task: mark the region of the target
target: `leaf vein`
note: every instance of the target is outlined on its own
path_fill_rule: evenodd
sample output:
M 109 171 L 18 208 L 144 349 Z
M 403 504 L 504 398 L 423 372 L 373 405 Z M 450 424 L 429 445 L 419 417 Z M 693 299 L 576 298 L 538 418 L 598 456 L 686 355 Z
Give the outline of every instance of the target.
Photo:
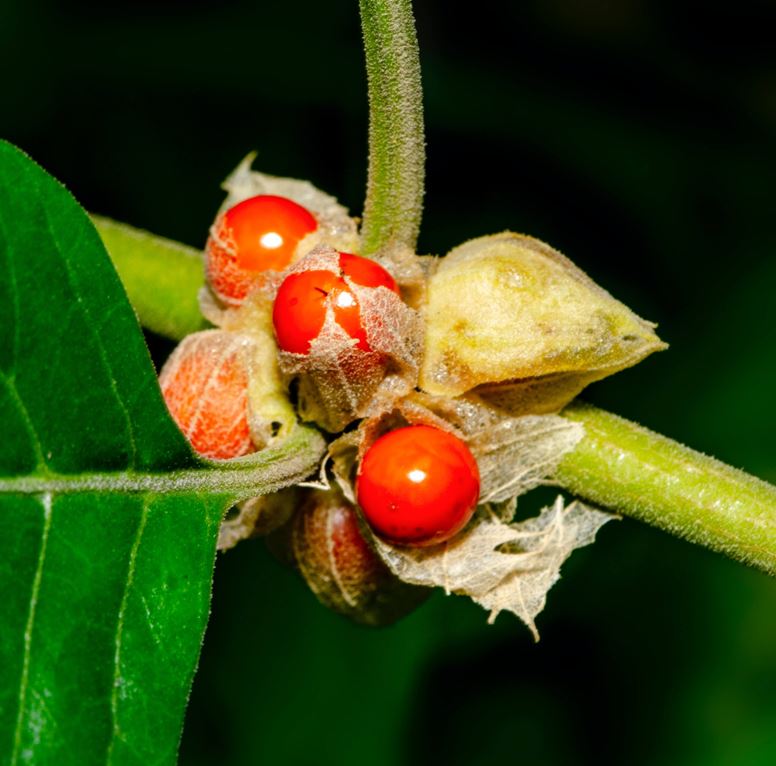
M 14 380 L 10 377 L 4 374 L 0 374 L 7 390 L 16 406 L 18 412 L 27 428 L 35 453 L 37 464 L 39 468 L 43 468 L 46 464 L 38 434 L 30 416 L 29 411 L 24 401 L 20 396 Z M 0 492 L 2 492 L 1 483 L 0 481 Z
M 44 511 L 44 525 L 42 535 L 41 546 L 30 598 L 30 607 L 24 635 L 24 653 L 19 692 L 19 707 L 14 736 L 14 746 L 11 758 L 11 766 L 15 766 L 18 762 L 25 714 L 26 701 L 29 679 L 32 636 L 35 622 L 36 611 L 51 524 L 52 514 L 52 494 L 44 494 L 41 499 Z
M 121 684 L 121 652 L 124 624 L 129 598 L 134 582 L 138 551 L 148 517 L 150 496 L 143 496 L 142 513 L 130 552 L 125 586 L 119 610 L 116 631 L 116 643 L 110 702 L 113 734 L 109 743 L 106 758 L 106 764 L 112 763 L 114 745 L 117 739 L 124 740 L 118 723 L 119 691 Z

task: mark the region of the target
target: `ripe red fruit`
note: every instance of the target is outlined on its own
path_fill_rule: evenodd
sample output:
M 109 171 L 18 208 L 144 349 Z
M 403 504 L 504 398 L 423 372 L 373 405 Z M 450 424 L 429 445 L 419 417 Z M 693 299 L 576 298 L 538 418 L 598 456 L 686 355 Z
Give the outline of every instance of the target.
M 165 401 L 173 418 L 196 452 L 205 457 L 213 459 L 229 459 L 256 451 L 250 433 L 248 415 L 248 373 L 244 356 L 245 347 L 229 333 L 218 331 L 205 331 L 188 336 L 173 353 L 160 374 L 160 384 Z
M 325 319 L 327 306 L 331 306 L 337 323 L 349 336 L 357 341 L 357 347 L 365 351 L 371 350 L 362 324 L 359 304 L 356 296 L 347 283 L 345 277 L 360 286 L 376 288 L 382 286 L 398 294 L 398 287 L 392 276 L 382 267 L 374 261 L 347 253 L 339 253 L 339 275 L 329 270 L 319 269 L 297 271 L 287 276 L 278 289 L 273 308 L 273 321 L 278 345 L 283 350 L 299 354 L 309 354 L 309 343 L 320 335 Z
M 236 305 L 243 301 L 254 285 L 259 274 L 266 271 L 283 271 L 292 260 L 299 242 L 318 227 L 316 219 L 308 210 L 287 198 L 271 195 L 259 195 L 247 199 L 228 209 L 216 222 L 214 235 L 209 238 L 206 248 L 206 269 L 208 281 L 214 291 L 224 302 Z
M 368 523 L 378 536 L 393 544 L 417 547 L 430 546 L 450 539 L 467 524 L 474 512 L 479 495 L 480 482 L 477 464 L 466 444 L 454 435 L 435 427 L 417 425 L 394 430 L 380 437 L 367 451 L 360 465 L 356 485 L 357 500 Z

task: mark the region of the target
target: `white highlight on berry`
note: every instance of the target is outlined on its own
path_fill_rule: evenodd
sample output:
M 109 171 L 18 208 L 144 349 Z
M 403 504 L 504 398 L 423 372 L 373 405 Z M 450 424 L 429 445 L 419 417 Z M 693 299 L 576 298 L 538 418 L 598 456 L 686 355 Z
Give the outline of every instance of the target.
M 260 243 L 264 248 L 271 249 L 276 249 L 282 246 L 284 242 L 283 237 L 276 232 L 267 232 L 260 237 Z
M 420 469 L 413 469 L 406 475 L 410 480 L 415 483 L 421 483 L 427 476 L 426 472 Z
M 347 308 L 351 307 L 355 305 L 355 300 L 353 296 L 348 292 L 342 292 L 338 294 L 336 301 L 336 305 L 341 308 Z

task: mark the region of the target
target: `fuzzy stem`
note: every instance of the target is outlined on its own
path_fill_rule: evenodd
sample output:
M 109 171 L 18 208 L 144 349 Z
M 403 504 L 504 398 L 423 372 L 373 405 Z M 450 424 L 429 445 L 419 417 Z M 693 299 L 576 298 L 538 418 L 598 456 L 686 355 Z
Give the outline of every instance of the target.
M 167 338 L 179 340 L 207 325 L 200 312 L 197 295 L 204 282 L 202 254 L 197 250 L 112 220 L 93 215 L 91 219 L 98 231 L 126 290 L 130 301 L 144 327 Z
M 563 411 L 562 415 L 585 425 L 585 436 L 573 451 L 565 456 L 555 477 L 559 484 L 581 497 L 603 506 L 616 510 L 756 567 L 772 575 L 776 574 L 776 487 L 628 421 L 589 405 L 575 402 Z
M 369 168 L 362 229 L 362 254 L 369 255 L 389 246 L 405 246 L 415 251 L 421 218 L 424 187 L 425 150 L 419 54 L 410 0 L 360 0 L 361 18 L 365 50 L 369 100 Z
M 212 495 L 221 494 L 233 503 L 261 495 L 268 494 L 298 483 L 315 474 L 326 451 L 326 444 L 320 433 L 313 427 L 299 425 L 294 428 L 287 438 L 256 453 L 227 461 L 198 460 L 198 467 L 161 473 L 147 473 L 134 471 L 60 474 L 49 472 L 38 474 L 10 477 L 0 476 L 0 496 L 7 494 L 38 495 L 47 493 L 64 494 L 84 493 L 103 494 L 154 493 L 159 495 L 198 492 Z

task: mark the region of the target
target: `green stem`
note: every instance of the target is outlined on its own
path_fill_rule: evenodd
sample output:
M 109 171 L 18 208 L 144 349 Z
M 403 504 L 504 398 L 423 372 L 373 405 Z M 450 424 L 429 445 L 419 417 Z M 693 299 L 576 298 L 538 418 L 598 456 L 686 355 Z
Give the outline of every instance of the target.
M 776 571 L 776 487 L 621 418 L 585 404 L 575 403 L 564 409 L 563 415 L 584 425 L 586 434 L 577 447 L 564 458 L 556 475 L 557 481 L 576 495 L 646 522 L 691 541 L 721 552 L 773 575 Z
M 365 51 L 369 98 L 369 168 L 362 229 L 362 253 L 370 255 L 385 247 L 405 246 L 415 250 L 420 225 L 424 187 L 425 150 L 419 55 L 411 4 L 410 0 L 359 0 Z
M 109 219 L 92 215 L 91 219 L 100 234 L 142 325 L 157 334 L 176 340 L 207 326 L 199 308 L 197 294 L 204 281 L 202 254 L 194 249 Z
M 133 471 L 67 474 L 44 473 L 12 477 L 0 477 L 0 496 L 7 494 L 40 495 L 45 493 L 68 494 L 86 493 L 97 494 L 117 494 L 140 493 L 171 494 L 198 492 L 225 495 L 233 502 L 274 492 L 305 480 L 317 471 L 326 450 L 326 443 L 320 433 L 313 427 L 298 425 L 284 441 L 245 457 L 228 461 L 202 461 L 200 467 L 159 473 L 142 473 Z

